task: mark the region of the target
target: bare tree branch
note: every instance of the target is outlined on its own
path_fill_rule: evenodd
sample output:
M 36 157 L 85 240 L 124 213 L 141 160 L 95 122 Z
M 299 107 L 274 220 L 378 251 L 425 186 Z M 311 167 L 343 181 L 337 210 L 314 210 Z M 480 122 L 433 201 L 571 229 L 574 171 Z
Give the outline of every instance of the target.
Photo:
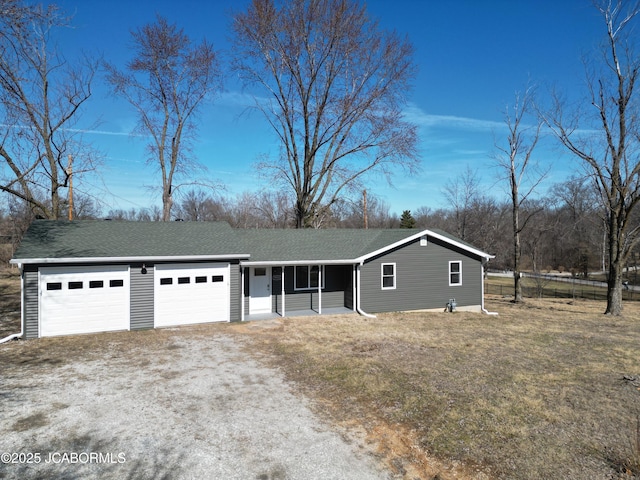
M 162 185 L 163 221 L 170 221 L 175 191 L 182 184 L 193 184 L 193 181 L 178 182 L 176 178 L 187 175 L 200 166 L 189 157 L 190 148 L 195 136 L 197 114 L 204 100 L 221 88 L 221 76 L 216 53 L 211 44 L 204 40 L 195 46 L 185 33 L 174 24 L 169 24 L 165 18 L 158 16 L 155 22 L 132 32 L 135 57 L 127 64 L 127 70 L 123 72 L 111 64 L 105 64 L 108 74 L 107 78 L 115 93 L 125 98 L 138 114 L 138 123 L 135 132 L 150 135 L 151 141 L 148 146 L 149 161 L 160 169 Z
M 262 112 L 280 140 L 282 149 L 280 162 L 261 163 L 277 179 L 292 187 L 295 197 L 296 223 L 298 227 L 311 225 L 315 215 L 331 206 L 340 196 L 368 172 L 379 172 L 388 177 L 394 167 L 403 167 L 414 172 L 418 167 L 416 127 L 403 120 L 401 110 L 409 84 L 415 73 L 411 45 L 394 34 L 381 31 L 376 22 L 370 20 L 364 7 L 350 0 L 289 0 L 277 5 L 271 0 L 254 0 L 246 11 L 234 16 L 235 50 L 234 68 L 248 85 L 259 86 L 269 93 L 269 102 L 256 102 L 256 108 Z
M 4 127 L 0 140 L 0 190 L 24 200 L 37 215 L 55 219 L 60 218 L 62 211 L 61 189 L 67 186 L 69 177 L 66 167 L 67 157 L 72 155 L 76 164 L 76 175 L 94 169 L 94 154 L 81 142 L 80 133 L 73 127 L 79 119 L 81 109 L 92 94 L 91 87 L 98 63 L 87 56 L 70 65 L 55 49 L 51 37 L 55 30 L 69 25 L 69 20 L 55 7 L 33 6 L 17 0 L 0 0 L 0 111 Z
M 630 4 L 621 0 L 600 0 L 594 3 L 603 18 L 607 33 L 606 45 L 602 50 L 601 62 L 587 65 L 587 76 L 589 96 L 584 104 L 591 108 L 574 111 L 573 117 L 566 117 L 569 107 L 556 96 L 551 111 L 545 114 L 545 121 L 565 147 L 583 162 L 592 175 L 605 205 L 607 214 L 609 271 L 606 314 L 620 315 L 622 311 L 622 275 L 624 266 L 632 250 L 640 241 L 639 230 L 635 221 L 635 211 L 640 199 L 640 151 L 639 104 L 635 88 L 640 70 L 640 59 L 634 51 L 631 38 L 634 22 L 640 12 L 640 3 Z M 589 122 L 590 133 L 586 134 L 578 130 L 579 123 Z

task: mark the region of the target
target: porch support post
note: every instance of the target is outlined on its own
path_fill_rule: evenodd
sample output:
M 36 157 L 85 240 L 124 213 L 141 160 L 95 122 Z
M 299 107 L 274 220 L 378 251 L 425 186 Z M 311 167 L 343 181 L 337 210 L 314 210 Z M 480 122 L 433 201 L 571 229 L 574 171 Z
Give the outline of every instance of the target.
M 240 265 L 240 276 L 241 292 L 240 303 L 241 321 L 244 321 L 245 319 L 244 302 L 245 298 L 244 285 L 244 267 Z
M 352 309 L 355 313 L 356 310 L 356 264 L 352 265 Z
M 285 265 L 281 266 L 281 295 L 282 311 L 281 313 L 282 317 L 285 317 Z
M 322 278 L 322 265 L 318 265 L 318 312 L 321 316 L 322 312 L 322 298 L 321 294 Z

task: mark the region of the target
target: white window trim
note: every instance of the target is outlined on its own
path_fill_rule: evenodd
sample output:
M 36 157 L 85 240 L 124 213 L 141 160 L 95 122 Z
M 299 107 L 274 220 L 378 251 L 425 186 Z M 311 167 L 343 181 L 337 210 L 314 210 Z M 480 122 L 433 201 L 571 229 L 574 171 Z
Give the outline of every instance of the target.
M 462 284 L 462 262 L 461 260 L 458 260 L 454 261 L 449 261 L 449 273 L 448 271 L 449 279 L 449 286 L 461 286 Z M 452 283 L 451 279 L 452 275 L 452 273 L 457 273 L 459 276 L 459 282 L 457 283 Z M 451 268 L 452 264 L 459 264 L 459 271 L 457 272 L 452 272 Z
M 294 271 L 294 281 L 293 285 L 294 287 L 294 291 L 303 291 L 316 290 L 319 288 L 315 286 L 314 287 L 310 286 L 311 282 L 311 267 L 316 266 L 320 266 L 321 284 L 321 289 L 325 289 L 325 270 L 324 265 L 312 264 L 307 265 L 294 265 L 293 269 Z M 297 267 L 308 267 L 307 276 L 307 287 L 297 288 Z
M 381 289 L 384 290 L 391 290 L 396 289 L 397 283 L 397 270 L 396 263 L 382 263 L 381 266 Z M 384 284 L 384 278 L 387 277 L 391 277 L 388 275 L 384 276 L 384 267 L 392 264 L 393 268 L 393 276 L 392 274 L 393 282 L 393 286 L 391 287 L 385 287 Z

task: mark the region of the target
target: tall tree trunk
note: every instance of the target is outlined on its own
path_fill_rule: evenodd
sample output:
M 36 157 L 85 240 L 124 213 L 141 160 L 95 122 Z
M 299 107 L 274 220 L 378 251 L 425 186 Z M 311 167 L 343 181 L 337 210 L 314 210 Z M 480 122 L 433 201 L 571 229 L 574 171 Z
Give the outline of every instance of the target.
M 162 221 L 171 221 L 171 212 L 173 204 L 173 201 L 171 185 L 166 185 L 163 189 L 163 193 L 162 197 L 163 207 Z
M 297 201 L 295 207 L 295 211 L 296 229 L 300 229 L 305 227 L 304 221 L 305 217 L 305 211 L 301 201 Z
M 519 213 L 518 202 L 514 200 L 513 207 L 513 235 L 514 257 L 514 300 L 517 304 L 523 302 L 523 301 L 520 266 L 521 252 L 520 238 L 519 221 Z M 517 199 L 517 188 L 515 194 Z
M 607 306 L 604 314 L 620 316 L 622 312 L 622 278 L 624 263 L 622 248 L 618 232 L 619 217 L 612 212 L 609 224 L 609 257 L 610 261 L 607 280 L 608 285 L 607 294 Z

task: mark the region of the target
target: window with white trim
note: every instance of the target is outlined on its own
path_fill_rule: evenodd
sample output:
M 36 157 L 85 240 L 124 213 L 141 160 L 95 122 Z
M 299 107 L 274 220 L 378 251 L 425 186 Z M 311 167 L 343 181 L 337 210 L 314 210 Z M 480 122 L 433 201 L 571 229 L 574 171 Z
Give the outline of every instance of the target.
M 381 289 L 396 289 L 396 263 L 382 263 L 381 266 Z
M 318 287 L 318 281 L 319 273 L 321 273 L 322 281 L 321 289 L 325 287 L 325 281 L 324 266 L 314 265 L 298 265 L 294 267 L 294 290 L 317 289 Z
M 449 286 L 457 286 L 462 285 L 462 261 L 449 261 Z

